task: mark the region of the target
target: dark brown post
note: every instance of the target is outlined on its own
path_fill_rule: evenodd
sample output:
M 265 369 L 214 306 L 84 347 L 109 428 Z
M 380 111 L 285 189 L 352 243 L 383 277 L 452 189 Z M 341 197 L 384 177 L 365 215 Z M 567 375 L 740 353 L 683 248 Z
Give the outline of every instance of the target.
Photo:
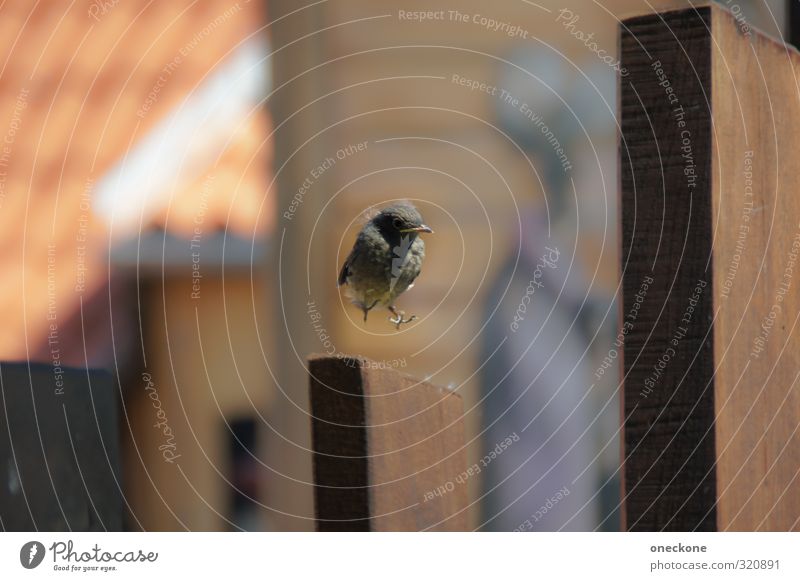
M 800 0 L 787 0 L 787 21 L 785 38 L 786 36 L 789 42 L 796 47 L 800 47 Z
M 715 5 L 627 19 L 621 27 L 622 64 L 628 74 L 621 78 L 621 181 L 624 362 L 624 527 L 633 530 L 797 530 L 800 526 L 800 359 L 800 215 L 798 145 L 800 114 L 796 73 L 800 65 L 797 52 L 752 30 L 748 23 Z
M 421 531 L 425 530 L 460 531 L 467 529 L 467 480 L 462 401 L 460 396 L 445 389 L 413 378 L 366 359 L 314 356 L 309 361 L 314 461 L 315 502 L 317 529 L 323 531 Z
M 2 363 L 0 367 L 0 487 L 0 529 L 10 531 L 122 531 L 122 501 L 119 463 L 116 389 L 109 374 L 104 371 L 62 368 L 44 364 Z

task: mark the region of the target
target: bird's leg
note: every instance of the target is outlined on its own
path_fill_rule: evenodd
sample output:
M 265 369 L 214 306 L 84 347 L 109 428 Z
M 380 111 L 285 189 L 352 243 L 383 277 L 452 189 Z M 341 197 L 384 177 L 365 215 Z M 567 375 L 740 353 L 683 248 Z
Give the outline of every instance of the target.
M 375 300 L 369 307 L 365 307 L 363 308 L 364 316 L 364 322 L 368 321 L 367 320 L 368 312 L 377 305 L 378 301 L 379 300 Z
M 416 315 L 413 315 L 407 319 L 403 317 L 405 315 L 404 311 L 398 311 L 394 305 L 389 305 L 388 308 L 395 316 L 394 318 L 391 317 L 389 318 L 390 322 L 396 325 L 397 330 L 399 330 L 402 324 L 409 323 L 416 319 Z

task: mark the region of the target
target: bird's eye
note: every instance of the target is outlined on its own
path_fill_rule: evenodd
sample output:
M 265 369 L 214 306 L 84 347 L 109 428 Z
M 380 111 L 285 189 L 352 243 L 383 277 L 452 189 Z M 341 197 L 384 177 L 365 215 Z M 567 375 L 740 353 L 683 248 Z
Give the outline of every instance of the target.
M 392 223 L 393 223 L 393 225 L 396 229 L 400 230 L 402 226 L 402 222 L 399 218 L 395 218 Z

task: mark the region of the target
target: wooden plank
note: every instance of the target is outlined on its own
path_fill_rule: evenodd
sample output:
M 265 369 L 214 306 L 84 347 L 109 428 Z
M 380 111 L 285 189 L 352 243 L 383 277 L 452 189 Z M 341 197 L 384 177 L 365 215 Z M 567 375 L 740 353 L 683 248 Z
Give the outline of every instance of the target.
M 44 364 L 2 363 L 0 369 L 0 472 L 3 484 L 0 488 L 0 529 L 8 531 L 122 531 L 122 498 L 120 489 L 116 390 L 110 375 L 106 371 L 62 368 Z
M 713 459 L 714 433 L 708 429 L 713 419 L 713 391 L 706 388 L 713 372 L 710 357 L 693 358 L 710 340 L 707 317 L 696 316 L 676 346 L 670 345 L 698 279 L 708 283 L 711 274 L 707 271 L 710 248 L 710 198 L 707 194 L 710 121 L 702 94 L 709 81 L 709 37 L 706 31 L 708 8 L 696 13 L 689 11 L 667 13 L 662 21 L 657 15 L 627 21 L 622 40 L 623 67 L 629 67 L 630 76 L 622 81 L 621 102 L 623 149 L 622 171 L 623 313 L 631 313 L 638 293 L 648 276 L 654 279 L 633 328 L 626 338 L 624 358 L 625 383 L 624 402 L 626 457 L 625 467 L 627 527 L 648 530 L 674 526 L 711 530 L 716 516 L 705 511 L 714 504 L 714 472 L 707 474 L 708 460 Z M 695 188 L 706 195 L 695 196 L 687 186 L 680 157 L 681 131 L 690 130 L 699 174 L 704 181 Z M 669 76 L 670 83 L 687 114 L 685 128 L 680 127 L 653 63 L 660 63 Z M 697 313 L 710 311 L 710 294 L 702 293 Z M 671 356 L 661 378 L 654 376 L 660 359 Z M 692 71 L 693 66 L 698 76 L 677 74 L 682 70 Z M 646 390 L 652 380 L 658 386 Z M 675 50 L 678 42 L 685 50 Z M 687 250 L 684 241 L 693 242 Z
M 380 369 L 376 363 L 366 359 L 312 356 L 309 361 L 317 529 L 323 531 L 417 531 L 421 530 L 464 531 L 468 527 L 466 460 L 462 400 L 457 394 L 390 369 Z
M 625 528 L 636 530 L 796 530 L 800 525 L 800 434 L 800 390 L 797 386 L 800 352 L 800 330 L 796 324 L 800 305 L 794 273 L 793 243 L 800 251 L 800 205 L 793 193 L 799 186 L 794 156 L 800 121 L 796 82 L 800 57 L 772 40 L 743 28 L 729 12 L 715 6 L 636 17 L 623 22 L 621 40 L 622 62 L 631 74 L 621 81 L 621 145 L 623 324 L 627 323 L 624 353 L 625 470 L 624 479 Z M 761 334 L 764 322 L 770 327 L 765 341 Z
M 797 82 L 800 77 L 800 53 L 760 34 L 744 35 L 742 25 L 730 14 L 721 10 L 713 12 L 712 29 L 715 46 L 712 86 L 715 125 L 720 138 L 715 141 L 712 197 L 715 225 L 715 261 L 714 281 L 717 316 L 714 357 L 718 364 L 715 409 L 717 417 L 718 526 L 723 530 L 800 530 L 800 382 L 797 375 L 800 370 L 800 280 L 796 260 L 800 245 L 800 179 L 797 154 L 800 131 L 800 105 Z

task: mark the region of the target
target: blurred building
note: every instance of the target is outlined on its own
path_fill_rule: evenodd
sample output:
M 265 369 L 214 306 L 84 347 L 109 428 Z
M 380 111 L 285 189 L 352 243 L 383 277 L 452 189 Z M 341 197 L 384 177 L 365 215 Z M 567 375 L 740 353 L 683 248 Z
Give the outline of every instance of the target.
M 270 122 L 263 104 L 268 80 L 262 4 L 213 1 L 199 3 L 89 2 L 9 2 L 0 7 L 4 59 L 0 87 L 0 118 L 6 123 L 0 201 L 2 262 L 0 356 L 3 360 L 32 359 L 56 365 L 101 366 L 115 371 L 121 396 L 125 491 L 130 528 L 177 530 L 268 526 L 268 515 L 242 516 L 242 498 L 230 485 L 237 482 L 255 513 L 261 491 L 252 485 L 259 415 L 268 409 L 271 383 L 260 359 L 260 349 L 271 349 L 269 335 L 258 336 L 256 324 L 269 329 L 264 255 L 274 220 L 270 196 Z

